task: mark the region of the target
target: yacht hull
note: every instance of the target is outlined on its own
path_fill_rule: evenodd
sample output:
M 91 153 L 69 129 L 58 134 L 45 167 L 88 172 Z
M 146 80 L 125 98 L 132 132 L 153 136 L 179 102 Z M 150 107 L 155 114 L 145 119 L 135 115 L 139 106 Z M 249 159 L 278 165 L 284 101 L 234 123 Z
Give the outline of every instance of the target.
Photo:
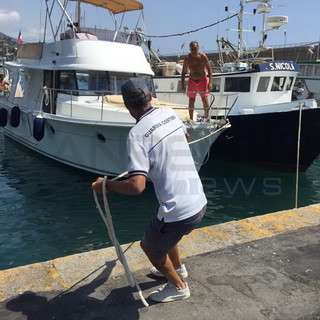
M 38 141 L 34 138 L 33 128 L 35 116 L 31 113 L 21 111 L 19 126 L 13 127 L 9 122 L 3 129 L 6 136 L 43 155 L 60 162 L 83 170 L 100 174 L 111 175 L 117 175 L 127 170 L 128 158 L 126 146 L 126 141 L 128 134 L 134 123 L 129 124 L 127 123 L 97 122 L 81 120 L 76 121 L 73 119 L 55 116 L 50 114 L 43 114 L 44 124 L 44 134 L 42 139 Z M 214 143 L 223 130 L 228 127 L 228 123 L 217 130 L 212 128 L 208 123 L 203 122 L 196 125 L 186 126 L 192 141 L 201 140 L 196 143 L 191 143 L 190 148 L 198 171 L 206 157 L 211 145 Z
M 45 119 L 44 137 L 41 141 L 37 141 L 33 136 L 32 129 L 34 116 L 27 113 L 21 113 L 21 119 L 19 127 L 15 128 L 8 124 L 4 129 L 4 134 L 29 148 L 55 160 L 71 166 L 91 172 L 113 175 L 126 171 L 127 161 L 128 161 L 126 149 L 126 138 L 131 127 L 127 126 L 122 127 L 109 125 L 99 125 L 95 123 L 86 123 L 67 121 L 60 119 Z
M 222 133 L 218 138 L 212 147 L 211 153 L 211 157 L 215 158 L 252 163 L 263 165 L 282 167 L 290 171 L 296 170 L 297 164 L 297 159 L 299 124 L 299 110 L 294 111 L 280 112 L 246 115 L 229 115 L 229 119 L 231 127 Z M 320 107 L 313 109 L 302 109 L 301 116 L 300 151 L 299 171 L 305 171 L 313 162 L 318 156 L 320 152 L 320 145 L 319 141 L 320 131 Z

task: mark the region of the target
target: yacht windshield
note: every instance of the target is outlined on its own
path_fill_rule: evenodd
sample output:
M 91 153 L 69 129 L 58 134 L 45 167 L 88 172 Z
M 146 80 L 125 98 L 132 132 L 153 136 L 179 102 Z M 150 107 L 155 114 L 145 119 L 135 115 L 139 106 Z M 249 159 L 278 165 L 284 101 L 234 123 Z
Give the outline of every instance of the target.
M 131 73 L 126 73 L 106 71 L 75 71 L 75 80 L 77 87 L 79 91 L 79 95 L 91 95 L 95 94 L 110 95 L 121 95 L 121 86 L 124 82 L 130 78 L 138 77 L 144 79 L 149 89 L 153 96 L 155 96 L 155 91 L 151 75 Z

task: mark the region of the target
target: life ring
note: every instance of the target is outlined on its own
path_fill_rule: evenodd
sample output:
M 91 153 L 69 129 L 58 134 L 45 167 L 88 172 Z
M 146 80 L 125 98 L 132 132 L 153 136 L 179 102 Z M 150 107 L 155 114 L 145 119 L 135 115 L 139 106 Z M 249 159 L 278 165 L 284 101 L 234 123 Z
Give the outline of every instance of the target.
M 18 106 L 14 106 L 11 110 L 10 122 L 11 126 L 15 128 L 19 126 L 20 122 L 20 118 L 21 112 L 20 108 Z
M 8 116 L 8 112 L 5 108 L 1 108 L 0 111 L 0 125 L 1 127 L 5 127 L 7 124 Z
M 39 116 L 38 116 L 34 119 L 33 124 L 33 136 L 37 141 L 41 141 L 43 139 L 44 135 L 45 124 L 45 120 L 43 117 Z

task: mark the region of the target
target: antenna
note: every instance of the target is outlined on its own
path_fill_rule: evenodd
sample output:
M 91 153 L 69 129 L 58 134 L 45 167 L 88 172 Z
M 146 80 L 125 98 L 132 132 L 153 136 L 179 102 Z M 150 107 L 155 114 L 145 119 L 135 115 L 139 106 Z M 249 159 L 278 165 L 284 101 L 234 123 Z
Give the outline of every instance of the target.
M 279 27 L 287 23 L 288 23 L 288 17 L 286 16 L 272 16 L 266 17 L 266 15 L 270 13 L 270 12 L 273 7 L 269 2 L 273 1 L 271 0 L 246 0 L 246 3 L 251 3 L 260 2 L 256 9 L 258 13 L 263 15 L 262 28 L 262 39 L 260 43 L 260 47 L 265 47 L 265 42 L 267 38 L 267 36 L 266 32 L 275 30 L 279 29 Z M 265 29 L 266 25 L 270 26 L 273 29 Z
M 77 26 L 80 31 L 80 27 L 81 11 L 81 3 L 82 2 L 78 1 L 77 6 L 77 18 L 78 26 Z
M 270 13 L 271 9 L 274 8 L 270 4 L 266 2 L 261 2 L 257 7 L 258 14 L 262 14 L 263 15 L 262 28 L 262 38 L 261 45 L 263 48 L 266 39 L 267 37 L 265 28 L 266 14 Z

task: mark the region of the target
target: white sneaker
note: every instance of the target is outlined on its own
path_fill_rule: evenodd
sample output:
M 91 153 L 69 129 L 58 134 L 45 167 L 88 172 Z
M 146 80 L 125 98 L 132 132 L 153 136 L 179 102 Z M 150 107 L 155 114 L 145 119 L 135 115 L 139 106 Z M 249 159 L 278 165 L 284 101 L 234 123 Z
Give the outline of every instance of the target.
M 181 268 L 177 269 L 176 270 L 176 271 L 180 277 L 180 278 L 184 279 L 188 277 L 188 273 L 186 268 L 184 264 L 182 264 Z M 158 270 L 154 267 L 154 266 L 150 268 L 150 272 L 155 276 L 160 277 L 164 277 L 164 275 Z
M 187 283 L 185 281 L 186 288 L 181 290 L 180 290 L 172 284 L 169 282 L 155 291 L 151 292 L 149 296 L 150 299 L 157 302 L 170 302 L 178 300 L 186 299 L 190 297 L 190 291 Z

